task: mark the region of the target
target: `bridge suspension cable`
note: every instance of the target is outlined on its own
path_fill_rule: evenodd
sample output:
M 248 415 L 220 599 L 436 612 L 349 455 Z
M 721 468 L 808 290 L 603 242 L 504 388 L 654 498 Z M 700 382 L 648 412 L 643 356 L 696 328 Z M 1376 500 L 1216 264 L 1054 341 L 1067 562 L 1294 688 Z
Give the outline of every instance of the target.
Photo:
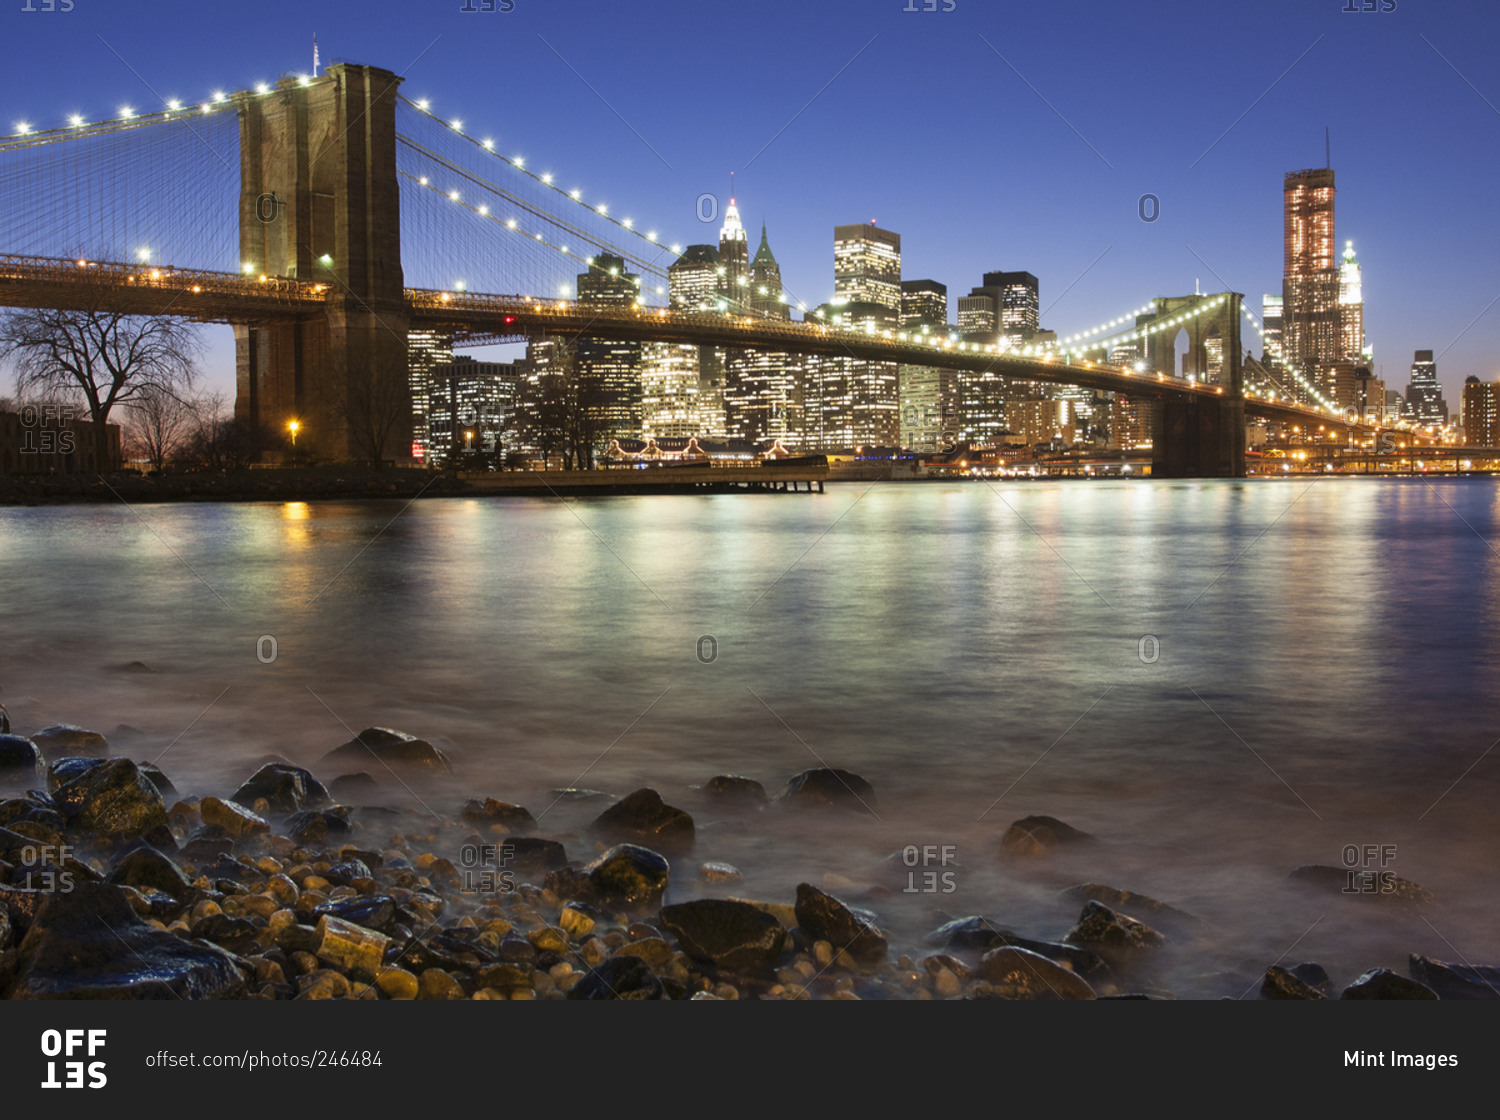
M 397 106 L 398 173 L 402 176 L 403 259 L 408 283 L 447 288 L 459 285 L 496 291 L 524 289 L 549 296 L 567 290 L 596 255 L 619 256 L 627 269 L 640 275 L 643 298 L 666 294 L 666 269 L 682 247 L 664 244 L 654 229 L 639 229 L 630 218 L 610 215 L 607 204 L 584 202 L 581 189 L 567 190 L 554 183 L 554 175 L 527 169 L 524 158 L 503 156 L 494 140 L 465 133 L 461 120 L 445 121 L 435 115 L 426 101 L 401 98 Z
M 76 116 L 68 126 L 25 130 L 0 139 L 0 250 L 27 256 L 106 260 L 201 269 L 238 270 L 240 188 L 238 123 L 227 94 L 195 108 L 173 107 L 150 113 L 124 107 L 117 118 L 90 123 Z

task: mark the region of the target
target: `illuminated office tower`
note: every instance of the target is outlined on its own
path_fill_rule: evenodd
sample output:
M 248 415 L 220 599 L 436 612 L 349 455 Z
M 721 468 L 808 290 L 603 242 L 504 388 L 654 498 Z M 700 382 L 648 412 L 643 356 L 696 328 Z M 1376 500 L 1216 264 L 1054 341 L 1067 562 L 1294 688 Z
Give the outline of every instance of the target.
M 759 246 L 750 264 L 749 272 L 750 304 L 753 312 L 769 318 L 788 320 L 792 317 L 782 286 L 780 270 L 768 243 L 766 229 L 763 223 Z
M 1334 213 L 1335 177 L 1331 168 L 1295 171 L 1284 176 L 1283 352 L 1285 366 L 1331 396 L 1332 387 L 1328 382 L 1332 364 L 1342 357 L 1339 298 L 1340 276 L 1335 251 Z M 1305 401 L 1311 396 L 1299 384 L 1295 391 Z
M 869 303 L 883 309 L 882 326 L 898 326 L 901 313 L 901 239 L 898 233 L 880 228 L 872 222 L 868 224 L 836 226 L 834 232 L 834 303 Z
M 713 245 L 700 244 L 687 246 L 681 256 L 668 268 L 669 304 L 673 310 L 702 311 L 713 310 L 717 304 L 719 250 Z
M 1283 295 L 1264 294 L 1262 301 L 1262 320 L 1261 325 L 1263 342 L 1262 353 L 1267 363 L 1281 364 L 1283 345 Z
M 699 348 L 692 345 L 673 343 L 649 342 L 642 344 L 640 360 L 641 404 L 641 438 L 685 438 L 701 434 L 702 420 L 699 401 Z
M 1492 447 L 1500 446 L 1500 382 L 1483 382 L 1475 376 L 1468 376 L 1465 381 L 1462 400 L 1465 441 L 1469 446 Z
M 1405 397 L 1408 414 L 1421 425 L 1446 425 L 1449 417 L 1449 406 L 1443 397 L 1432 350 L 1416 350 L 1410 372 L 1410 380 Z
M 750 271 L 747 238 L 737 207 L 735 198 L 731 197 L 725 213 L 725 221 L 720 232 L 717 291 L 730 312 L 742 314 L 749 310 Z
M 574 350 L 581 406 L 586 410 L 601 439 L 613 437 L 637 438 L 641 429 L 640 342 L 582 337 L 577 340 Z M 639 300 L 640 277 L 626 270 L 624 259 L 617 256 L 602 253 L 590 259 L 588 271 L 576 277 L 579 307 L 619 308 L 632 306 Z
M 1353 361 L 1368 361 L 1371 356 L 1366 344 L 1363 318 L 1364 304 L 1362 294 L 1362 270 L 1354 251 L 1352 241 L 1346 241 L 1340 271 L 1339 304 L 1341 347 L 1341 357 Z
M 412 457 L 420 462 L 427 462 L 432 449 L 428 423 L 433 387 L 431 372 L 434 367 L 453 362 L 452 339 L 450 335 L 432 331 L 414 330 L 407 334 L 407 361 L 413 413 L 413 436 Z
M 901 303 L 900 324 L 902 328 L 927 326 L 931 329 L 947 325 L 948 306 L 946 286 L 931 279 L 916 280 L 902 280 L 901 285 Z

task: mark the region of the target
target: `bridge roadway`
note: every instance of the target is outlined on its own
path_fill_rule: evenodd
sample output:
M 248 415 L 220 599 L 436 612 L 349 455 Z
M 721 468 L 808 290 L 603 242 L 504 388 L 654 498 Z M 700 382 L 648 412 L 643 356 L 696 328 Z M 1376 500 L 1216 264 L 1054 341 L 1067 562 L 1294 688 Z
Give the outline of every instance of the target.
M 477 346 L 542 333 L 817 354 L 951 368 L 1158 399 L 1199 400 L 1224 397 L 1223 387 L 1093 362 L 997 353 L 995 347 L 899 332 L 833 328 L 822 324 L 657 308 L 589 307 L 570 301 L 405 288 L 413 328 L 451 331 Z M 0 306 L 76 310 L 107 310 L 126 314 L 173 315 L 200 321 L 257 324 L 318 317 L 341 291 L 340 285 L 285 277 L 256 276 L 140 264 L 0 255 Z M 1344 422 L 1336 414 L 1245 394 L 1245 414 L 1288 424 Z M 1383 430 L 1371 424 L 1349 424 L 1351 431 L 1367 434 Z

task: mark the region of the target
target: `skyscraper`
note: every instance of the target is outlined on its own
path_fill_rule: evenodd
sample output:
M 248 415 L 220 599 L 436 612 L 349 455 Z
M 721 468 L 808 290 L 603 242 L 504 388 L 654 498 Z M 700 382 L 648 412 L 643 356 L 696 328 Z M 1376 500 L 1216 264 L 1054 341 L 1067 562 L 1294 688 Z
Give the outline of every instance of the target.
M 1331 168 L 1295 171 L 1284 176 L 1283 352 L 1285 365 L 1324 391 L 1325 370 L 1342 356 L 1339 308 L 1339 269 L 1335 254 L 1334 218 L 1335 176 Z M 1311 399 L 1298 385 L 1298 397 Z
M 411 454 L 415 460 L 426 462 L 432 449 L 428 426 L 428 418 L 433 390 L 432 369 L 453 362 L 452 335 L 431 331 L 410 331 L 407 336 L 408 376 L 413 412 L 413 443 Z
M 750 305 L 754 312 L 769 318 L 790 319 L 791 313 L 782 289 L 780 269 L 768 244 L 766 228 L 763 222 L 759 246 L 750 264 L 749 273 Z
M 432 387 L 426 429 L 430 440 L 429 463 L 444 463 L 454 451 L 475 451 L 491 455 L 506 450 L 506 433 L 514 433 L 517 427 L 516 405 L 520 370 L 515 363 L 481 362 L 468 355 L 457 355 L 449 362 L 431 370 Z M 464 432 L 473 432 L 472 438 L 466 438 Z
M 701 244 L 687 246 L 680 257 L 668 269 L 669 303 L 672 310 L 713 310 L 716 305 L 719 257 L 718 249 L 712 245 Z
M 727 309 L 733 313 L 744 314 L 749 310 L 749 257 L 746 233 L 742 224 L 735 199 L 731 197 L 725 213 L 725 221 L 720 232 L 718 276 L 718 294 L 728 304 Z
M 1262 336 L 1264 341 L 1262 352 L 1267 363 L 1280 363 L 1283 351 L 1284 338 L 1283 325 L 1283 295 L 1264 294 L 1262 305 Z
M 941 327 L 947 324 L 948 310 L 946 286 L 931 279 L 903 280 L 901 284 L 901 303 L 900 326 L 904 328 L 915 326 Z
M 1009 272 L 997 271 L 983 274 L 983 290 L 996 293 L 996 301 L 999 333 L 1014 344 L 1028 340 L 1039 328 L 1039 282 L 1036 276 L 1024 271 Z
M 901 239 L 898 233 L 880 228 L 872 222 L 867 224 L 836 226 L 834 232 L 834 304 L 858 302 L 870 303 L 885 309 L 884 325 L 899 326 L 901 311 Z
M 1432 350 L 1416 350 L 1410 372 L 1410 382 L 1406 392 L 1406 404 L 1409 415 L 1419 423 L 1425 425 L 1446 425 L 1449 415 L 1448 404 L 1443 397 Z
M 580 337 L 573 352 L 577 367 L 580 405 L 601 437 L 636 437 L 641 431 L 640 342 Z M 589 260 L 589 270 L 577 277 L 578 304 L 584 307 L 630 306 L 639 299 L 640 277 L 626 271 L 625 260 L 617 256 L 602 253 Z
M 1350 240 L 1346 244 L 1340 269 L 1339 308 L 1341 344 L 1341 357 L 1353 361 L 1368 361 L 1369 356 L 1364 333 L 1362 285 L 1362 271 Z
M 1500 382 L 1483 382 L 1474 376 L 1467 377 L 1463 389 L 1463 414 L 1466 443 L 1471 446 L 1495 447 L 1500 445 Z

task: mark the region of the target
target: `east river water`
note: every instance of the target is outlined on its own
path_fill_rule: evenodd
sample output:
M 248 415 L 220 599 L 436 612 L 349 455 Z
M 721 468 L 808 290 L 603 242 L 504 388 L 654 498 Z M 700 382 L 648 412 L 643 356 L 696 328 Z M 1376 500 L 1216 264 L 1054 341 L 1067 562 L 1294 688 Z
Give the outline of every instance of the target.
M 1203 918 L 1196 940 L 1169 955 L 1161 982 L 1181 996 L 1241 995 L 1272 962 L 1320 961 L 1341 985 L 1368 967 L 1406 968 L 1406 953 L 1500 965 L 1500 735 L 1500 490 L 1489 480 L 1291 480 L 835 485 L 824 495 L 645 496 L 582 500 L 450 499 L 401 502 L 114 505 L 0 509 L 0 694 L 19 733 L 66 721 L 105 732 L 121 752 L 157 762 L 184 794 L 228 794 L 265 754 L 279 754 L 334 778 L 318 759 L 366 725 L 396 727 L 430 739 L 453 757 L 454 777 L 405 790 L 391 781 L 388 801 L 452 815 L 470 795 L 523 803 L 577 857 L 593 854 L 584 828 L 603 802 L 556 801 L 550 790 L 577 785 L 620 795 L 647 784 L 697 816 L 697 849 L 674 864 L 674 897 L 724 893 L 695 879 L 697 862 L 726 859 L 747 875 L 730 893 L 790 902 L 798 881 L 831 882 L 847 897 L 881 884 L 893 892 L 869 903 L 898 942 L 911 946 L 946 917 L 980 913 L 1028 937 L 1061 937 L 1081 906 L 1057 892 L 1086 880 L 1148 894 Z M 860 773 L 877 791 L 869 812 L 794 817 L 774 809 L 745 820 L 717 816 L 695 788 L 721 772 L 755 777 L 773 793 L 795 772 L 825 764 Z M 1437 893 L 1427 907 L 1293 887 L 1287 873 L 1304 863 L 1396 873 Z M 1028 861 L 1002 858 L 997 841 L 1013 819 L 1049 813 L 1099 838 L 1097 844 Z

